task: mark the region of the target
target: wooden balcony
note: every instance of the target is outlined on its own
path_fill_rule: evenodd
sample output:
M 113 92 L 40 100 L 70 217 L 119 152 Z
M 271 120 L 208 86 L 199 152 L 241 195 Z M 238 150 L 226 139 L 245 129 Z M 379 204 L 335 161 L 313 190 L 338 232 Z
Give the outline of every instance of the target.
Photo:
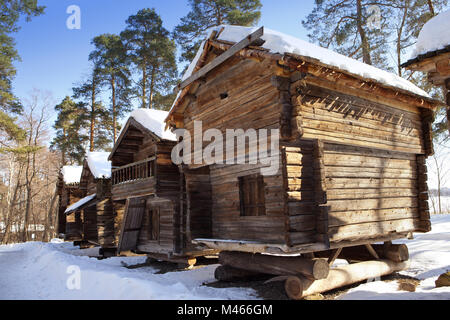
M 149 179 L 155 176 L 155 163 L 156 157 L 152 157 L 141 161 L 136 162 L 120 167 L 112 169 L 112 186 L 126 184 Z

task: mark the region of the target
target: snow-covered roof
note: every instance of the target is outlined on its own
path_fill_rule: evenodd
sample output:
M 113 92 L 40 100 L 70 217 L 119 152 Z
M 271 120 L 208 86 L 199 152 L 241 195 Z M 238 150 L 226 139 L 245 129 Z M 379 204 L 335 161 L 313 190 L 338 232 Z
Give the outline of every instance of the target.
M 94 199 L 95 199 L 96 195 L 97 194 L 91 194 L 93 195 L 89 195 L 81 199 L 67 208 L 65 211 L 66 214 L 68 214 L 81 207 L 89 202 Z
M 170 130 L 166 130 L 164 121 L 168 114 L 168 112 L 159 110 L 151 109 L 145 109 L 142 108 L 134 110 L 130 115 L 130 119 L 131 117 L 147 129 L 152 132 L 160 138 L 167 140 L 176 141 L 176 135 L 172 132 Z
M 414 50 L 411 57 L 411 60 L 415 59 L 419 56 L 435 51 L 439 50 L 444 49 L 450 45 L 450 9 L 434 17 L 427 22 L 422 29 L 420 33 Z
M 414 94 L 429 98 L 427 93 L 409 81 L 395 74 L 377 68 L 333 51 L 280 32 L 265 28 L 262 38 L 265 42 L 261 47 L 267 49 L 272 53 L 284 54 L 289 53 L 318 60 L 323 64 L 334 67 L 358 77 L 374 81 L 387 86 L 405 90 Z M 208 39 L 214 31 L 218 32 L 223 28 L 217 39 L 229 42 L 238 42 L 258 29 L 257 27 L 247 27 L 226 25 L 222 25 L 210 29 L 208 33 Z M 182 80 L 186 80 L 193 72 L 201 56 L 204 47 L 203 43 L 187 70 L 183 76 Z M 172 107 L 173 108 L 181 94 L 180 91 Z
M 86 157 L 87 163 L 91 172 L 95 178 L 110 178 L 111 176 L 111 162 L 108 160 L 109 152 L 89 152 Z
M 67 184 L 79 183 L 81 178 L 82 168 L 82 166 L 63 166 L 61 172 L 63 176 L 64 182 Z

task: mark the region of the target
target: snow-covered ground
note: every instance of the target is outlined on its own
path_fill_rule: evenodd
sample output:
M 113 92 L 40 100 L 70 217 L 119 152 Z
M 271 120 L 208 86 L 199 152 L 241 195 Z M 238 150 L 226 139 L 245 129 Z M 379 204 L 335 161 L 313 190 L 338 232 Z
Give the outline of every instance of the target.
M 134 269 L 125 268 L 123 264 L 130 265 L 139 264 L 145 262 L 145 257 L 118 257 L 102 260 L 86 256 L 95 254 L 97 249 L 81 250 L 69 243 L 48 243 L 31 242 L 23 244 L 0 246 L 0 299 L 172 299 L 258 299 L 257 293 L 252 289 L 244 288 L 212 288 L 202 284 L 215 282 L 214 271 L 216 264 L 193 270 L 157 274 L 157 268 L 145 267 Z M 426 234 L 416 234 L 414 240 L 399 241 L 396 243 L 407 243 L 410 250 L 411 264 L 409 269 L 400 273 L 422 280 L 415 293 L 397 290 L 398 286 L 397 281 L 376 281 L 363 284 L 344 293 L 337 299 L 450 299 L 450 287 L 442 288 L 435 288 L 434 282 L 440 274 L 450 270 L 450 215 L 433 216 L 433 231 Z M 78 269 L 80 277 L 77 282 Z
M 214 282 L 214 266 L 187 271 L 171 272 L 163 274 L 155 274 L 158 270 L 151 267 L 146 267 L 135 269 L 126 269 L 123 264 L 132 265 L 145 263 L 145 257 L 115 257 L 103 260 L 89 258 L 86 254 L 96 254 L 94 249 L 81 250 L 69 243 L 51 243 L 29 242 L 22 244 L 0 246 L 0 299 L 166 299 L 170 300 L 221 299 L 255 299 L 254 292 L 249 289 L 232 288 L 228 289 L 219 289 L 203 286 L 204 282 Z M 76 277 L 78 269 L 80 274 L 79 289 Z

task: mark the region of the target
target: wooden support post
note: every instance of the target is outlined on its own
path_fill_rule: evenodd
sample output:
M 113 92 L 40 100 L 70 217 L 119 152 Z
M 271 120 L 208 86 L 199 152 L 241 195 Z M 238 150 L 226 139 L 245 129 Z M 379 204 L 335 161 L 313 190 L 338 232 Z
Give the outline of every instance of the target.
M 333 251 L 335 252 L 329 257 L 328 262 L 328 263 L 330 267 L 332 266 L 334 262 L 338 257 L 341 253 L 342 252 L 342 248 L 339 248 Z
M 293 138 L 292 125 L 291 126 L 292 119 L 293 107 L 291 103 L 290 90 L 291 81 L 289 77 L 275 76 L 271 76 L 271 84 L 278 89 L 279 93 L 279 102 L 281 106 L 280 119 L 280 133 L 281 139 L 285 140 L 289 140 Z
M 379 259 L 380 259 L 377 253 L 374 249 L 371 244 L 366 244 L 365 246 L 366 248 L 372 256 L 373 257 L 378 260 Z
M 219 255 L 219 262 L 223 265 L 245 270 L 267 274 L 278 275 L 296 275 L 301 274 L 308 278 L 317 279 L 322 279 L 327 277 L 330 269 L 326 259 L 308 259 L 300 257 L 293 257 L 273 256 L 240 252 L 221 252 Z
M 422 130 L 423 141 L 425 153 L 428 157 L 429 156 L 434 154 L 433 138 L 432 128 L 432 125 L 435 119 L 435 117 L 433 111 L 428 109 L 421 109 L 420 108 L 422 125 L 421 124 Z
M 421 232 L 427 232 L 431 231 L 430 214 L 429 210 L 428 195 L 428 187 L 427 182 L 428 178 L 427 174 L 426 157 L 423 155 L 419 155 L 416 157 L 417 161 L 417 169 L 418 191 L 419 197 L 418 201 L 419 205 L 420 230 Z
M 301 276 L 290 276 L 285 283 L 285 289 L 289 298 L 297 300 L 307 296 L 328 291 L 334 289 L 366 280 L 372 278 L 379 277 L 403 270 L 408 266 L 408 262 L 402 262 L 398 263 L 388 260 L 381 260 L 377 261 L 369 261 L 351 264 L 330 270 L 328 278 L 314 281 Z
M 317 209 L 316 218 L 316 230 L 319 235 L 319 241 L 324 242 L 329 246 L 328 233 L 328 211 L 329 207 L 327 204 L 327 197 L 326 176 L 324 160 L 324 143 L 322 140 L 318 139 L 314 145 L 313 158 L 314 182 L 314 198 Z

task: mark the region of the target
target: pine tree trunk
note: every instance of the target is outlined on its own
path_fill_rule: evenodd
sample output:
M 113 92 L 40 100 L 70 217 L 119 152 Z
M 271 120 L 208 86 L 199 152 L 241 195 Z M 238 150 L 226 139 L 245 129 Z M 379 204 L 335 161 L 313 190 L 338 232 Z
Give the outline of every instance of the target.
M 402 22 L 397 31 L 397 46 L 396 46 L 398 74 L 401 78 L 402 75 L 401 58 L 401 46 L 403 31 L 408 13 L 408 8 L 409 8 L 407 4 L 406 3 L 404 9 L 403 13 Z
M 142 108 L 146 108 L 146 76 L 147 78 L 146 71 L 146 63 L 143 68 L 142 83 Z
M 372 65 L 371 57 L 370 52 L 370 45 L 368 41 L 366 33 L 363 27 L 362 6 L 361 0 L 357 0 L 356 5 L 357 3 L 357 27 L 361 40 L 361 45 L 363 53 L 363 62 L 367 64 Z
M 95 95 L 96 85 L 95 80 L 95 76 L 94 74 L 92 81 L 91 103 L 91 107 L 90 132 L 90 152 L 93 152 L 94 150 L 94 141 L 95 121 Z
M 111 80 L 112 96 L 112 103 L 113 121 L 113 143 L 117 142 L 116 141 L 117 130 L 116 125 L 117 120 L 116 117 L 116 103 L 115 84 L 115 78 L 113 75 Z
M 62 166 L 65 166 L 66 165 L 65 150 L 61 150 L 61 156 Z M 63 128 L 63 135 L 66 140 L 66 130 L 67 129 Z
M 149 107 L 149 109 L 152 109 L 153 107 L 154 88 L 155 76 L 155 68 L 152 68 L 151 78 L 150 87 Z
M 222 24 L 222 16 L 221 14 L 219 5 L 216 2 L 215 6 L 216 10 L 216 25 L 218 26 Z

